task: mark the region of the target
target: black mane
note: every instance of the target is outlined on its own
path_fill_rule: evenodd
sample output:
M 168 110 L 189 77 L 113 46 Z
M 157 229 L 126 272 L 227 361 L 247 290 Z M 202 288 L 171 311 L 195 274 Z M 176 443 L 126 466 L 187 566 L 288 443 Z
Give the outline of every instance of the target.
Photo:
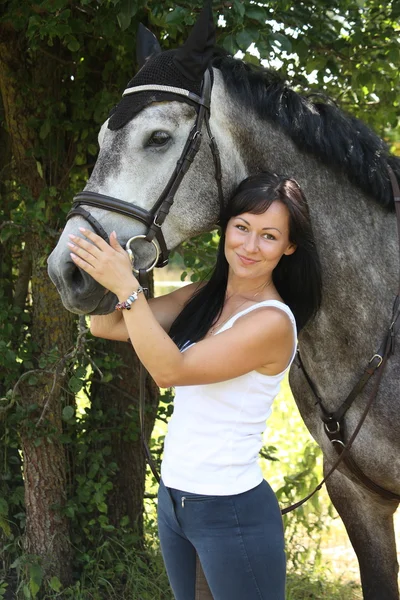
M 392 189 L 387 170 L 387 165 L 391 166 L 400 182 L 400 158 L 391 155 L 385 142 L 363 123 L 354 117 L 347 115 L 332 102 L 314 102 L 289 88 L 276 72 L 249 64 L 218 52 L 211 64 L 221 71 L 229 92 L 247 107 L 251 107 L 263 119 L 267 119 L 279 125 L 289 136 L 299 149 L 317 157 L 326 164 L 337 168 L 346 173 L 350 180 L 384 207 L 393 210 L 394 204 Z

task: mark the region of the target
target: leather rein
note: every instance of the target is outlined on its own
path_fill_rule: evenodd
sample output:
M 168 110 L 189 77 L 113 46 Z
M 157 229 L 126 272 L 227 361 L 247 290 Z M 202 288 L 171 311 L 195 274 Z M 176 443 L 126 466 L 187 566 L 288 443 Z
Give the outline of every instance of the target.
M 212 83 L 210 71 L 205 71 L 201 97 L 185 90 L 163 86 L 152 86 L 153 91 L 161 90 L 185 96 L 193 103 L 197 104 L 196 119 L 171 177 L 153 207 L 149 210 L 122 200 L 96 192 L 82 191 L 75 196 L 72 208 L 67 216 L 67 220 L 75 216 L 83 217 L 98 235 L 108 242 L 108 235 L 102 226 L 82 205 L 89 206 L 115 212 L 134 219 L 144 224 L 147 228 L 147 233 L 131 237 L 126 244 L 126 249 L 131 257 L 133 271 L 137 274 L 139 282 L 148 297 L 148 274 L 155 267 L 164 267 L 168 262 L 169 253 L 162 230 L 162 226 L 173 204 L 175 196 L 184 176 L 190 167 L 201 145 L 203 124 L 205 125 L 213 158 L 221 213 L 224 205 L 221 163 L 218 147 L 209 125 Z M 400 501 L 400 496 L 381 487 L 366 476 L 348 454 L 376 397 L 387 360 L 394 353 L 395 337 L 400 329 L 400 278 L 399 287 L 393 308 L 391 322 L 380 347 L 367 364 L 361 377 L 342 404 L 335 412 L 327 411 L 313 381 L 307 371 L 298 352 L 297 365 L 301 368 L 321 410 L 321 416 L 326 434 L 336 450 L 338 457 L 321 482 L 310 494 L 300 501 L 283 509 L 281 514 L 286 514 L 302 505 L 318 491 L 341 463 L 345 464 L 364 486 L 386 499 Z M 343 435 L 343 420 L 345 414 L 375 372 L 377 374 L 374 385 L 360 420 L 349 440 L 345 443 Z M 144 410 L 145 406 L 145 390 L 147 371 L 140 363 L 139 415 L 142 442 L 147 460 L 154 476 L 159 483 L 160 478 L 146 441 Z M 149 267 L 136 270 L 133 265 L 133 254 L 130 246 L 133 241 L 140 238 L 152 244 L 155 249 L 155 260 Z M 399 185 L 392 169 L 388 167 L 395 203 L 400 252 L 400 192 Z M 142 91 L 139 86 L 125 90 L 124 95 Z

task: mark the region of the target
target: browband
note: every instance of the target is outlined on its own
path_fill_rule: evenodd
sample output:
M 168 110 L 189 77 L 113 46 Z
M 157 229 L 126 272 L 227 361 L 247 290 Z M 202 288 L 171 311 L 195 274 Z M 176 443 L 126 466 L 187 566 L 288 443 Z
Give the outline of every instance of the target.
M 171 86 L 157 85 L 153 84 L 144 85 L 131 87 L 125 89 L 122 95 L 123 97 L 131 94 L 149 91 L 158 91 L 171 93 L 183 96 L 194 102 L 198 104 L 203 105 L 209 108 L 209 104 L 205 104 L 205 99 L 189 91 L 184 89 Z

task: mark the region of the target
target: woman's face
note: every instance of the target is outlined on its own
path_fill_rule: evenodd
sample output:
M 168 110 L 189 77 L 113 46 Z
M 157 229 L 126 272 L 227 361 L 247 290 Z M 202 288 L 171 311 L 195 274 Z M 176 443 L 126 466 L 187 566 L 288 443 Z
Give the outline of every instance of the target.
M 287 207 L 279 201 L 274 201 L 264 213 L 260 214 L 244 213 L 230 219 L 227 226 L 225 238 L 225 255 L 229 265 L 231 273 L 243 278 L 256 279 L 264 279 L 269 277 L 283 255 L 292 254 L 297 247 L 289 241 L 289 213 Z

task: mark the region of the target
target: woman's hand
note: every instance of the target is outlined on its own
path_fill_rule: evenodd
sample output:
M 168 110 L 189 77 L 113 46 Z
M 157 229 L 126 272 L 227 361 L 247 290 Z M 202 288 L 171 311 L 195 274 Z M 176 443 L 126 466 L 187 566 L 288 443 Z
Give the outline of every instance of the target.
M 73 261 L 78 267 L 86 272 L 105 288 L 116 294 L 119 299 L 126 299 L 125 296 L 130 293 L 140 285 L 132 273 L 132 266 L 128 254 L 119 243 L 115 232 L 110 233 L 110 245 L 99 236 L 93 232 L 83 228 L 79 228 L 80 232 L 86 239 L 70 234 L 69 237 L 71 241 L 68 245 L 71 251 L 70 255 Z

